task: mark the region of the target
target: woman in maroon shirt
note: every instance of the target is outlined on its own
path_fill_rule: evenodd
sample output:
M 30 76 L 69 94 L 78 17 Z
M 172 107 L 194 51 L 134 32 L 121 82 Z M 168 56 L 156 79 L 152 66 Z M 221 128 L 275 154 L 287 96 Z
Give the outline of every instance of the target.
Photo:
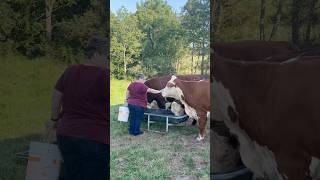
M 107 56 L 107 39 L 105 39 L 95 37 L 90 40 L 87 53 L 89 58 L 85 64 L 75 65 L 67 68 L 57 82 L 52 94 L 52 112 L 51 121 L 58 122 L 57 135 L 58 145 L 64 161 L 65 175 L 65 180 L 87 180 L 91 179 L 98 180 L 104 180 L 109 179 L 109 88 L 109 74 Z
M 149 88 L 144 84 L 145 80 L 145 76 L 141 73 L 136 76 L 136 81 L 135 81 L 128 86 L 126 96 L 126 102 L 128 103 L 129 113 L 129 134 L 136 136 L 143 134 L 143 133 L 140 129 L 140 122 L 144 115 L 144 111 L 147 106 L 147 93 L 161 93 L 161 91 Z

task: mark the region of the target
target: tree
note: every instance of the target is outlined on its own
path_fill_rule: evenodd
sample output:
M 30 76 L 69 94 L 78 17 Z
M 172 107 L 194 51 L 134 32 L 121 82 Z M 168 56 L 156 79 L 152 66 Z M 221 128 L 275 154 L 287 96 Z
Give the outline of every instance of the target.
M 63 6 L 69 6 L 75 3 L 75 0 L 45 0 L 45 7 L 46 31 L 46 37 L 48 42 L 50 42 L 52 38 L 52 14 L 54 11 L 55 6 L 60 5 L 60 7 L 55 8 L 57 9 L 61 8 Z
M 99 4 L 102 0 L 81 1 L 69 0 L 56 0 L 49 3 L 49 1 L 35 0 L 5 0 L 0 2 L 0 41 L 4 43 L 0 43 L 1 49 L 13 49 L 11 50 L 31 58 L 43 56 L 49 53 L 52 58 L 56 58 L 65 61 L 82 59 L 87 41 L 92 34 L 96 33 L 106 35 L 106 27 L 102 25 L 102 13 L 96 13 L 99 8 L 101 9 L 101 4 Z M 50 5 L 49 11 L 52 15 L 48 15 L 48 11 L 46 12 L 46 5 Z M 46 17 L 51 18 L 50 21 Z
M 138 65 L 138 59 L 141 53 L 141 39 L 143 36 L 139 28 L 138 29 L 138 24 L 137 17 L 133 14 L 129 13 L 126 8 L 122 7 L 117 11 L 116 15 L 111 14 L 111 56 L 113 67 L 117 69 L 115 69 L 116 77 L 119 78 L 123 78 L 127 77 L 128 73 L 130 74 L 127 67 L 132 67 Z
M 187 32 L 187 41 L 191 46 L 190 48 L 192 53 L 191 56 L 192 67 L 191 70 L 192 74 L 194 72 L 193 70 L 194 52 L 196 51 L 200 52 L 198 54 L 202 57 L 200 65 L 201 74 L 204 74 L 205 70 L 205 57 L 208 56 L 208 51 L 210 32 L 209 33 L 210 23 L 210 2 L 207 0 L 188 0 L 186 4 L 183 8 L 182 15 L 182 24 L 184 28 Z
M 259 25 L 260 33 L 260 40 L 265 40 L 265 0 L 261 0 L 260 15 L 260 21 Z
M 175 73 L 175 65 L 178 59 L 181 58 L 184 52 L 184 39 L 183 30 L 180 22 L 178 17 L 172 10 L 170 6 L 166 4 L 163 0 L 147 0 L 137 4 L 137 8 L 136 15 L 138 19 L 139 28 L 144 35 L 142 39 L 142 49 L 141 60 L 144 66 L 144 70 L 148 75 L 165 74 L 170 74 Z
M 276 17 L 274 21 L 272 29 L 269 37 L 269 41 L 271 41 L 271 40 L 276 33 L 280 24 L 282 13 L 282 0 L 277 0 L 277 9 L 275 17 L 276 15 Z
M 292 21 L 291 19 L 292 25 L 291 23 L 292 33 L 292 42 L 297 45 L 298 45 L 302 42 L 300 42 L 301 38 L 300 32 L 301 26 L 301 5 L 300 0 L 292 0 L 291 17 Z
M 306 28 L 305 42 L 309 44 L 311 40 L 311 29 L 315 24 L 316 17 L 315 12 L 315 6 L 318 0 L 308 0 L 308 10 Z

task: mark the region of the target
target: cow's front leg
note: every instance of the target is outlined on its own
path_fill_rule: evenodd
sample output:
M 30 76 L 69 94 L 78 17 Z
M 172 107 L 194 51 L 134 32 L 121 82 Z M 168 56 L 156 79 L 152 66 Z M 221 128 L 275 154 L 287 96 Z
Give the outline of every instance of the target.
M 199 131 L 199 136 L 197 138 L 198 141 L 202 141 L 204 138 L 206 123 L 207 119 L 206 116 L 206 112 L 202 113 L 199 113 L 199 121 L 198 119 L 199 125 L 199 129 L 200 133 Z

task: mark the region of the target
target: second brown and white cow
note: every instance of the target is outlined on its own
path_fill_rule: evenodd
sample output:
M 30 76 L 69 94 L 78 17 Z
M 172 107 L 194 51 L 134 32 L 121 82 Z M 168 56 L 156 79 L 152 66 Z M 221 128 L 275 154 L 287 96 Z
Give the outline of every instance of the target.
M 199 137 L 196 139 L 200 141 L 204 139 L 204 132 L 206 124 L 207 118 L 207 114 L 210 108 L 210 82 L 205 80 L 197 81 L 184 81 L 179 79 L 175 76 L 172 76 L 170 81 L 169 81 L 164 89 L 162 89 L 162 97 L 171 97 L 177 100 L 181 101 L 185 108 L 185 111 L 188 116 L 193 118 L 197 120 L 199 124 L 199 131 L 200 129 Z
M 242 161 L 247 167 L 259 177 L 267 177 L 271 180 L 319 180 L 320 154 L 320 136 L 318 135 L 320 130 L 320 112 L 319 96 L 320 86 L 317 82 L 320 75 L 320 57 L 301 57 L 296 61 L 284 64 L 282 63 L 273 63 L 245 61 L 245 62 L 233 59 L 228 59 L 214 54 L 213 58 L 215 62 L 213 69 L 213 109 L 220 113 L 220 119 L 229 128 L 231 133 L 236 136 L 239 142 L 239 149 Z

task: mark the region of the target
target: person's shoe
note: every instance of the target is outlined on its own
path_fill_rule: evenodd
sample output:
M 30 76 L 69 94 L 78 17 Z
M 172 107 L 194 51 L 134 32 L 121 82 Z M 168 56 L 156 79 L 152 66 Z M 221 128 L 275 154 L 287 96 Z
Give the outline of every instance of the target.
M 139 133 L 134 135 L 134 136 L 138 136 L 143 134 L 145 132 L 141 131 Z

